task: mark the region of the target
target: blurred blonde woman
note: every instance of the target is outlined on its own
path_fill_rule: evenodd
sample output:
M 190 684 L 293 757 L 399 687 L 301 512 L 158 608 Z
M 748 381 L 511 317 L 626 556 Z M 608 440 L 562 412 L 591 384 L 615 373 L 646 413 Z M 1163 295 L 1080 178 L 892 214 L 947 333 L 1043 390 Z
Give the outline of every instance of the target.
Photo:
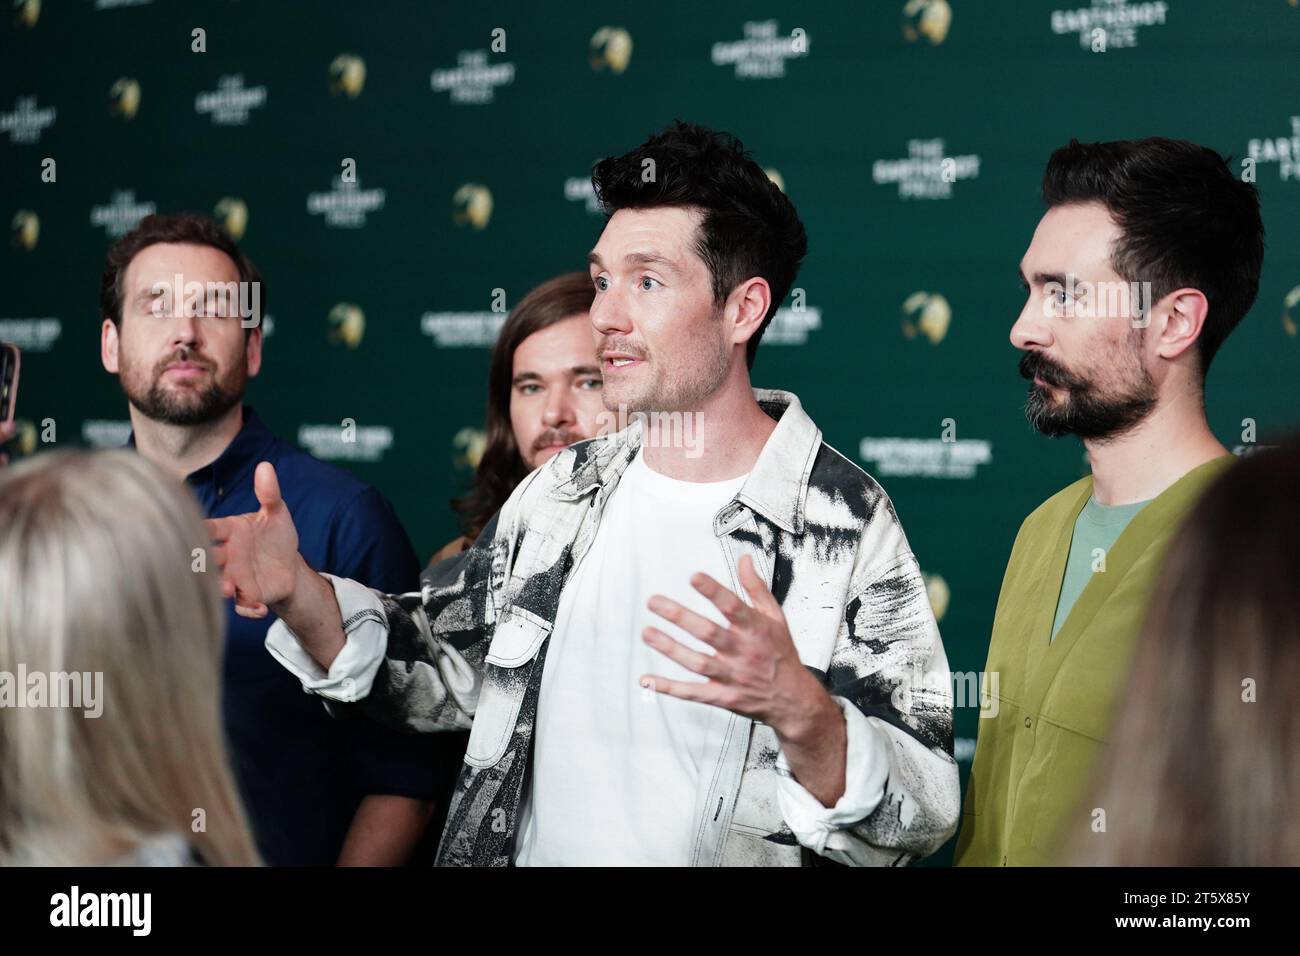
M 1091 794 L 1080 804 L 1065 839 L 1065 863 L 1094 865 L 1191 866 L 1300 866 L 1300 625 L 1300 445 L 1294 439 L 1279 447 L 1254 454 L 1228 469 L 1202 496 L 1172 541 L 1158 579 L 1126 689 Z
M 254 865 L 259 863 L 230 773 L 219 711 L 223 615 L 216 567 L 196 572 L 198 550 L 209 546 L 200 511 L 186 489 L 134 453 L 51 452 L 0 472 L 0 790 L 0 865 Z

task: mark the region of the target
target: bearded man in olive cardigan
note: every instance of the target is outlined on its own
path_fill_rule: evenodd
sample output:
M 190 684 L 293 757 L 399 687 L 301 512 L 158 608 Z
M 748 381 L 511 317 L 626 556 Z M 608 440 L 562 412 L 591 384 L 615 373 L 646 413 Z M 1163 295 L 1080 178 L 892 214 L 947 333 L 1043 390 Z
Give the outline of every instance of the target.
M 1031 381 L 1026 412 L 1031 423 L 1046 436 L 1076 435 L 1087 451 L 1092 473 L 1052 496 L 1025 520 L 1015 541 L 998 603 L 985 673 L 998 675 L 996 716 L 982 722 L 957 847 L 957 865 L 1040 865 L 1053 863 L 1063 842 L 1090 833 L 1094 815 L 1086 803 L 1092 766 L 1108 734 L 1113 702 L 1125 679 L 1152 583 L 1168 537 L 1207 484 L 1235 460 L 1209 430 L 1204 407 L 1204 377 L 1216 352 L 1256 299 L 1263 253 L 1263 229 L 1255 187 L 1236 179 L 1221 155 L 1189 142 L 1152 138 L 1084 145 L 1074 141 L 1051 155 L 1042 185 L 1047 210 L 1019 267 L 1028 299 L 1010 334 L 1021 352 L 1020 374 Z

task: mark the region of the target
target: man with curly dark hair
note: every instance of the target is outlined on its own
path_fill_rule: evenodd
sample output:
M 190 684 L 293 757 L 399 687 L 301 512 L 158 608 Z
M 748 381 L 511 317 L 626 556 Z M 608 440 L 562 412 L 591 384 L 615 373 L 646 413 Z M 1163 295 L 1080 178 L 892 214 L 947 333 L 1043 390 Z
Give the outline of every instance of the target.
M 959 793 L 952 743 L 950 674 L 922 577 L 888 497 L 874 480 L 828 445 L 793 393 L 750 386 L 757 343 L 796 277 L 808 243 L 794 206 L 732 136 L 679 121 L 628 153 L 596 164 L 592 183 L 609 219 L 587 261 L 595 295 L 590 310 L 608 410 L 631 425 L 566 448 L 522 482 L 467 552 L 426 569 L 419 594 L 383 595 L 352 581 L 315 573 L 297 556 L 295 531 L 270 464 L 260 467 L 258 513 L 214 522 L 227 590 L 248 615 L 280 614 L 267 646 L 314 694 L 400 727 L 423 732 L 471 727 L 470 743 L 439 851 L 439 862 L 454 865 L 562 864 L 797 865 L 828 859 L 848 864 L 897 865 L 935 851 L 955 831 Z

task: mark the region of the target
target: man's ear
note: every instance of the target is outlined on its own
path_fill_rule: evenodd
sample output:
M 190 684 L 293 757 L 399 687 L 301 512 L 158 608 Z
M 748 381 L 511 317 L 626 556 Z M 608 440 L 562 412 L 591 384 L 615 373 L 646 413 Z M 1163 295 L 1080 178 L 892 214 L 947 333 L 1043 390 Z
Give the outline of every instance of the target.
M 261 324 L 251 328 L 246 340 L 246 355 L 247 369 L 249 377 L 255 377 L 260 370 L 262 355 L 262 344 L 263 338 Z
M 1171 360 L 1177 359 L 1196 343 L 1200 336 L 1208 313 L 1208 302 L 1202 291 L 1192 288 L 1182 288 L 1174 291 L 1165 296 L 1157 306 L 1165 318 L 1155 343 L 1156 353 L 1163 358 Z
M 112 374 L 118 374 L 120 370 L 119 359 L 119 335 L 117 326 L 111 319 L 105 318 L 102 323 L 101 330 L 101 362 L 106 371 Z
M 729 318 L 734 344 L 745 344 L 754 335 L 758 333 L 772 300 L 770 287 L 765 279 L 756 276 L 747 280 L 734 289 L 729 298 L 728 308 L 723 314 Z

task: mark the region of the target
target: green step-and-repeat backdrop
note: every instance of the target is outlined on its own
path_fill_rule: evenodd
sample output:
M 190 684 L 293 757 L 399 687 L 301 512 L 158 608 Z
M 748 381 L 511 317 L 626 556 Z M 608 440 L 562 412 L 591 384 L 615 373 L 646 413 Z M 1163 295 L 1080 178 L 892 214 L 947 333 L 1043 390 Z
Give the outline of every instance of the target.
M 278 433 L 370 480 L 390 497 L 422 556 L 456 534 L 448 499 L 466 488 L 480 444 L 489 349 L 507 308 L 543 278 L 582 266 L 603 225 L 587 177 L 595 159 L 627 150 L 678 116 L 737 134 L 798 206 L 811 248 L 793 297 L 766 333 L 754 371 L 755 384 L 794 390 L 832 443 L 887 487 L 929 580 L 953 671 L 972 676 L 982 669 L 999 582 L 1018 524 L 1034 506 L 1087 469 L 1079 443 L 1036 436 L 1021 415 L 1025 390 L 1007 334 L 1023 302 L 1015 269 L 1041 212 L 1037 186 L 1048 154 L 1064 142 L 1162 135 L 1192 139 L 1227 153 L 1261 191 L 1269 246 L 1258 304 L 1218 356 L 1207 386 L 1210 421 L 1224 444 L 1240 450 L 1252 422 L 1261 440 L 1296 425 L 1300 380 L 1300 4 L 1293 0 L 881 0 L 808 3 L 662 0 L 628 4 L 238 0 L 16 0 L 0 22 L 0 172 L 11 237 L 0 253 L 0 337 L 25 349 L 19 405 L 24 453 L 55 445 L 120 445 L 130 427 L 118 383 L 99 366 L 97 288 L 106 245 L 150 212 L 209 211 L 236 236 L 267 277 L 266 360 L 249 399 Z M 968 771 L 979 718 L 973 678 L 957 719 L 957 757 Z M 343 442 L 343 420 L 355 421 L 355 441 Z

